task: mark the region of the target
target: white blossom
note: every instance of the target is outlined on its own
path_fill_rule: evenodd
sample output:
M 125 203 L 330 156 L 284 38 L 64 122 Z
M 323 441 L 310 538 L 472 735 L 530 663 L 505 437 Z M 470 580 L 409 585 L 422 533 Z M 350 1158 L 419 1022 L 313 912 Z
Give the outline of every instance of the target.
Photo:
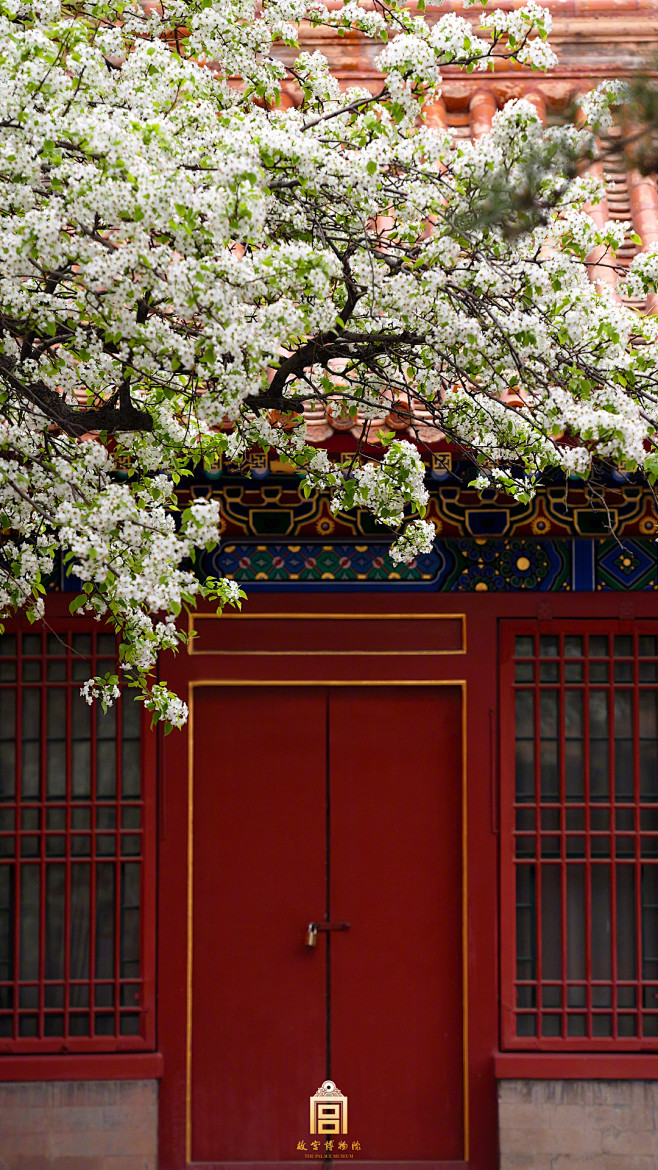
M 328 491 L 335 510 L 360 506 L 400 534 L 391 554 L 404 563 L 433 545 L 424 466 L 415 443 L 375 431 L 391 408 L 417 409 L 482 468 L 475 479 L 527 500 L 546 470 L 588 476 L 597 459 L 630 460 L 651 478 L 658 476 L 657 326 L 587 280 L 586 259 L 613 265 L 629 225 L 596 223 L 585 207 L 602 196 L 592 177 L 571 178 L 579 160 L 590 156 L 625 90 L 618 82 L 600 88 L 582 103 L 583 126 L 543 127 L 530 102 L 509 101 L 482 139 L 458 140 L 424 122 L 424 107 L 440 95 L 444 66 L 487 70 L 496 56 L 541 69 L 553 64 L 550 14 L 533 0 L 510 12 L 485 12 L 478 35 L 466 17 L 448 12 L 432 22 L 402 4 L 368 5 L 354 0 L 330 9 L 317 0 L 170 0 L 165 5 L 125 6 L 113 0 L 87 9 L 63 0 L 0 0 L 0 496 L 3 536 L 0 561 L 0 616 L 25 607 L 33 621 L 42 616 L 44 587 L 58 556 L 83 587 L 72 608 L 111 622 L 121 637 L 120 676 L 169 729 L 185 722 L 186 705 L 152 677 L 159 654 L 184 640 L 180 614 L 201 600 L 239 606 L 244 595 L 235 580 L 201 581 L 193 565 L 220 538 L 217 502 L 193 498 L 179 510 L 179 491 L 193 467 L 270 448 L 300 471 L 303 491 Z M 378 40 L 378 85 L 343 90 L 322 54 L 299 48 L 299 27 L 303 23 Z M 303 403 L 343 415 L 368 430 L 369 457 L 343 470 L 307 439 Z M 623 285 L 633 297 L 657 291 L 656 250 L 636 256 Z M 114 676 L 85 683 L 85 698 L 113 702 L 120 684 Z M 297 90 L 298 106 L 281 106 L 282 83 Z
M 420 554 L 431 552 L 436 533 L 434 524 L 424 520 L 416 520 L 409 523 L 402 534 L 391 546 L 390 555 L 394 563 L 400 563 L 409 564 Z

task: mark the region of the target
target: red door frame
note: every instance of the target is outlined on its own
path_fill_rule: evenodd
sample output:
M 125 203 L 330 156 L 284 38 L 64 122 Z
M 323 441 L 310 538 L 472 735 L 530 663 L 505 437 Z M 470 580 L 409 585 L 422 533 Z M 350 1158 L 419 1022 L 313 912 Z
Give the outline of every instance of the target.
M 402 594 L 262 594 L 250 597 L 245 607 L 246 621 L 227 630 L 228 653 L 204 653 L 201 640 L 195 652 L 165 657 L 161 675 L 184 696 L 191 684 L 214 678 L 243 684 L 282 680 L 370 680 L 441 681 L 465 684 L 466 807 L 465 848 L 468 898 L 467 999 L 470 1170 L 494 1170 L 497 1165 L 496 1116 L 496 1070 L 507 1076 L 541 1075 L 513 1062 L 529 1058 L 506 1053 L 502 1071 L 498 1051 L 499 1014 L 498 837 L 499 828 L 498 759 L 498 628 L 501 619 L 627 619 L 656 617 L 656 601 L 651 593 L 539 594 Z M 187 1037 L 190 1007 L 186 1002 L 188 978 L 188 854 L 187 841 L 189 768 L 188 733 L 170 734 L 164 742 L 160 772 L 159 961 L 158 973 L 159 1047 L 165 1060 L 160 1100 L 160 1170 L 182 1170 L 186 1165 Z M 271 646 L 263 653 L 263 624 L 252 619 L 259 615 L 278 615 L 297 631 L 300 615 L 374 616 L 380 645 L 399 644 L 393 632 L 396 621 L 415 615 L 465 615 L 465 652 L 436 650 L 437 641 L 429 639 L 433 652 L 427 653 L 429 626 L 421 621 L 407 627 L 409 644 L 389 657 L 369 653 L 371 645 L 354 654 L 353 622 L 331 621 L 330 649 L 318 654 L 319 635 L 310 638 L 315 651 L 282 656 Z M 575 1054 L 565 1054 L 549 1075 L 587 1075 Z M 623 1056 L 609 1056 L 618 1077 L 637 1075 Z

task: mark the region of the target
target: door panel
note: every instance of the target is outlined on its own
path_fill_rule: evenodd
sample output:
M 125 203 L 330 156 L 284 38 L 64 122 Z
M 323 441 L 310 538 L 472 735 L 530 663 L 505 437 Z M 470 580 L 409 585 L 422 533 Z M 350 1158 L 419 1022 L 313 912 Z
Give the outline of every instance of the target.
M 208 688 L 196 691 L 194 709 L 194 907 L 192 1059 L 192 1159 L 198 1161 L 289 1159 L 294 1153 L 297 1134 L 308 1130 L 308 1097 L 325 1071 L 325 952 L 320 946 L 315 953 L 303 946 L 305 924 L 325 911 L 325 776 L 326 698 L 322 690 L 295 688 Z
M 337 689 L 330 694 L 331 918 L 351 922 L 349 933 L 331 936 L 331 996 L 332 1076 L 349 1099 L 350 1130 L 360 1141 L 365 1157 L 375 1159 L 456 1159 L 463 1156 L 461 897 L 461 696 L 456 688 L 381 687 Z
M 349 1146 L 358 1139 L 363 1159 L 378 1163 L 424 1161 L 431 1166 L 463 1157 L 461 965 L 461 704 L 457 687 L 201 688 L 196 692 L 194 718 L 194 903 L 192 1065 L 192 1158 L 195 1162 L 275 1165 L 305 1160 L 296 1143 L 303 1138 L 309 1151 L 309 1097 L 329 1074 L 349 1099 Z M 304 927 L 325 917 L 350 923 L 350 931 L 319 935 L 317 949 L 304 947 Z

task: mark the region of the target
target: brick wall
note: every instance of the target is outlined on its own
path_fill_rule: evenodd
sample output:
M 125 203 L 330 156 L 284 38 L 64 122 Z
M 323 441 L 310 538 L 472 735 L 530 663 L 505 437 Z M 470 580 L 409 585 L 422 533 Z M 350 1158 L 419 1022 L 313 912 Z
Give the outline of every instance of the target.
M 500 1170 L 655 1170 L 658 1165 L 658 1081 L 505 1080 L 498 1083 L 498 1095 L 500 1135 Z
M 157 1170 L 157 1080 L 109 1081 L 67 1081 L 0 1084 L 0 1170 Z

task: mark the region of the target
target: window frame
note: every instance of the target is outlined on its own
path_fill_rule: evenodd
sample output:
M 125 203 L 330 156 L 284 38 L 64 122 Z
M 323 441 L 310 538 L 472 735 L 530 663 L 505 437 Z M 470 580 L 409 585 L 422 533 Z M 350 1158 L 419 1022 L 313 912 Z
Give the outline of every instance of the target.
M 516 1007 L 517 964 L 516 933 L 517 890 L 516 885 L 516 816 L 517 800 L 515 759 L 516 751 L 515 716 L 515 638 L 519 636 L 604 634 L 611 638 L 617 635 L 658 635 L 658 620 L 646 618 L 631 619 L 562 617 L 548 620 L 534 619 L 501 619 L 499 630 L 499 689 L 500 925 L 500 1029 L 502 1052 L 514 1053 L 580 1054 L 646 1054 L 645 1058 L 658 1055 L 658 1037 L 634 1037 L 541 1036 L 539 1026 L 535 1036 L 518 1036 L 515 1018 L 525 1009 Z M 581 863 L 591 869 L 590 829 L 585 832 L 586 849 Z M 637 825 L 642 802 L 637 800 L 637 787 L 633 802 L 636 815 L 634 834 L 636 840 L 640 835 Z M 567 859 L 564 850 L 565 831 L 563 819 L 560 834 L 560 865 Z M 557 803 L 564 809 L 569 807 L 564 795 L 564 775 L 560 775 L 561 794 Z M 632 862 L 635 871 L 643 862 L 636 849 Z M 565 693 L 564 672 L 560 670 L 559 694 Z M 634 981 L 640 993 L 643 982 L 641 970 Z M 536 1001 L 533 1010 L 540 1021 L 542 1006 Z M 612 810 L 616 803 L 613 793 L 605 803 Z M 638 1014 L 643 1010 L 640 997 L 633 1010 Z M 637 716 L 636 712 L 634 750 L 637 757 Z M 526 860 L 531 864 L 539 860 L 536 852 Z M 591 808 L 591 802 L 583 796 L 582 806 Z M 536 826 L 532 833 L 535 843 L 540 837 Z M 636 690 L 639 681 L 635 671 L 632 686 Z M 615 839 L 612 824 L 608 831 L 610 841 Z M 566 930 L 563 914 L 560 926 L 564 936 Z M 590 1014 L 591 1000 L 588 994 L 586 1014 Z M 611 677 L 607 685 L 611 691 L 616 687 Z M 587 920 L 591 914 L 591 902 L 586 905 Z M 658 695 L 658 680 L 650 684 Z M 638 920 L 642 909 L 636 904 L 635 913 Z M 541 994 L 541 983 L 535 979 L 536 990 Z M 595 985 L 590 976 L 587 983 L 588 990 Z M 613 972 L 610 981 L 613 988 L 617 985 Z M 529 807 L 537 809 L 536 795 Z M 636 954 L 639 958 L 641 952 L 636 938 Z M 540 922 L 541 906 L 534 922 Z M 616 855 L 609 859 L 614 869 Z M 556 684 L 547 683 L 548 689 L 555 689 Z M 537 728 L 539 716 L 536 710 L 535 723 Z M 566 661 L 563 654 L 557 661 Z
M 90 1068 L 89 1059 L 102 1054 L 113 1054 L 118 1057 L 155 1052 L 156 1045 L 156 906 L 157 806 L 157 733 L 149 731 L 150 721 L 142 707 L 140 725 L 141 803 L 143 814 L 140 886 L 140 945 L 142 1004 L 139 1010 L 142 1018 L 142 1035 L 24 1037 L 18 1038 L 0 1037 L 0 1057 L 20 1057 L 26 1080 L 31 1058 L 43 1068 L 40 1057 L 61 1054 L 69 1068 L 67 1075 L 75 1077 L 75 1058 L 82 1060 L 81 1067 Z M 71 634 L 113 633 L 88 617 L 59 617 L 48 614 L 47 633 L 55 634 L 66 642 Z M 41 633 L 42 625 L 32 626 L 22 616 L 4 623 L 4 634 Z M 74 804 L 69 793 L 63 802 L 67 810 L 66 837 L 70 840 L 70 811 Z M 37 864 L 42 888 L 47 863 L 42 849 Z M 38 984 L 41 1002 L 44 982 L 42 961 Z M 19 943 L 16 924 L 14 931 L 15 948 Z M 122 1067 L 121 1075 L 130 1075 L 128 1066 Z M 20 857 L 14 857 L 14 865 L 20 868 Z M 0 1058 L 0 1081 L 4 1077 Z M 64 859 L 71 855 L 68 845 Z M 93 836 L 103 831 L 96 827 Z M 14 807 L 20 807 L 18 795 Z

